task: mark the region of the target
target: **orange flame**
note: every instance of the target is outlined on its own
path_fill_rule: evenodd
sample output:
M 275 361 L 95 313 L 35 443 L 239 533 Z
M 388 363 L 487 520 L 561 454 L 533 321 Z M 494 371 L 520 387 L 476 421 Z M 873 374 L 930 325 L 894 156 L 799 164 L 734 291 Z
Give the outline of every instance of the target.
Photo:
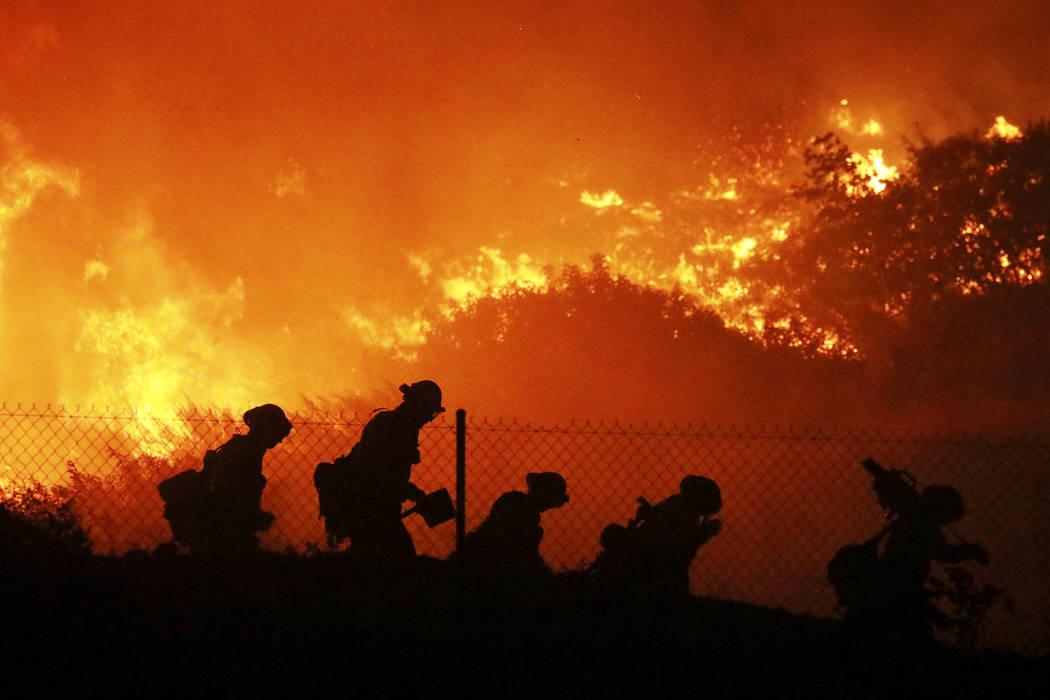
M 985 138 L 989 140 L 996 139 L 1007 141 L 1012 141 L 1017 140 L 1023 137 L 1022 131 L 1016 126 L 1007 121 L 1005 117 L 1000 115 L 996 117 L 994 122 L 985 134 Z
M 10 123 L 0 120 L 0 207 L 0 289 L 2 289 L 4 265 L 3 255 L 7 247 L 8 226 L 28 210 L 39 193 L 48 187 L 56 186 L 72 197 L 76 197 L 80 190 L 80 178 L 77 170 L 39 162 L 29 156 L 17 129 Z

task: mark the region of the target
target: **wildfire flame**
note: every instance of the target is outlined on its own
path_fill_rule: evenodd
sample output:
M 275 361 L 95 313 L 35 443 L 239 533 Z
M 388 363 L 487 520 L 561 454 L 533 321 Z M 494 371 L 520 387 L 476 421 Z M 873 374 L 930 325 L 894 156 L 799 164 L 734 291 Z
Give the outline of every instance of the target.
M 996 117 L 994 122 L 990 128 L 985 132 L 985 139 L 1000 139 L 1006 141 L 1012 141 L 1022 138 L 1023 134 L 1021 130 L 1016 126 L 1007 121 L 1005 117 L 1000 115 Z
M 199 284 L 179 285 L 171 273 L 155 276 L 141 302 L 124 293 L 106 303 L 77 309 L 79 332 L 73 351 L 96 359 L 88 376 L 90 388 L 77 396 L 78 403 L 121 406 L 144 412 L 167 411 L 201 393 L 220 406 L 242 406 L 267 389 L 259 368 L 230 363 L 227 350 L 239 345 L 222 339 L 243 316 L 247 292 L 243 278 L 235 278 L 224 291 Z M 778 247 L 790 238 L 796 222 L 790 219 L 753 218 L 754 206 L 742 190 L 739 175 L 708 172 L 705 186 L 676 192 L 681 201 L 722 202 L 745 213 L 746 227 L 726 226 L 715 220 L 698 227 L 692 242 L 662 259 L 643 244 L 665 225 L 668 213 L 650 200 L 634 201 L 615 189 L 581 190 L 577 202 L 599 215 L 615 210 L 628 218 L 607 241 L 604 259 L 611 273 L 655 290 L 680 290 L 720 314 L 728 326 L 757 337 L 769 326 L 784 326 L 785 320 L 768 321 L 762 300 L 748 280 L 738 274 L 747 260 L 777 256 Z M 406 256 L 422 283 L 440 291 L 439 317 L 449 318 L 478 298 L 502 296 L 519 289 L 546 290 L 552 268 L 586 259 L 581 255 L 538 259 L 525 251 L 509 255 L 499 246 L 481 245 L 472 259 L 450 260 L 419 252 Z M 3 171 L 3 196 L 0 207 L 0 246 L 6 238 L 6 225 L 27 211 L 40 191 L 53 184 L 74 198 L 79 193 L 79 176 L 74 169 L 42 164 L 29 158 L 14 129 L 6 124 L 2 132 L 7 153 Z M 402 359 L 414 360 L 434 326 L 435 315 L 424 306 L 403 311 L 346 304 L 338 315 L 362 345 L 386 349 Z M 128 283 L 133 269 L 172 270 L 147 223 L 141 221 L 125 235 L 120 249 L 136 251 L 130 256 L 94 256 L 81 263 L 83 284 L 101 289 Z M 863 185 L 847 189 L 853 197 L 879 196 L 899 176 L 897 167 L 886 162 L 883 149 L 874 147 L 849 157 Z M 1029 284 L 1041 278 L 1041 263 L 1035 250 L 1016 259 L 1001 255 L 1002 280 L 1011 275 Z M 300 164 L 290 160 L 273 189 L 278 198 L 304 194 L 305 174 Z M 835 115 L 839 127 L 870 136 L 884 133 L 875 118 L 856 126 L 844 99 Z M 830 329 L 811 328 L 826 353 L 850 356 L 856 349 Z M 136 436 L 148 453 L 160 453 L 170 446 L 170 437 L 160 437 L 161 430 Z M 985 136 L 1007 140 L 1021 137 L 1019 129 L 999 116 Z M 783 180 L 783 175 L 770 168 L 756 175 L 769 184 Z M 766 290 L 768 303 L 780 302 L 781 289 Z M 976 229 L 960 232 L 961 240 L 985 234 Z
M 889 183 L 897 179 L 899 175 L 896 166 L 888 166 L 885 162 L 882 149 L 870 149 L 866 156 L 856 153 L 851 154 L 850 160 L 859 175 L 864 179 L 863 187 L 855 187 L 851 185 L 846 188 L 852 196 L 865 196 L 869 194 L 878 194 L 884 191 Z
M 228 383 L 230 391 L 218 391 L 214 381 L 205 379 L 223 359 L 212 348 L 212 339 L 200 327 L 228 326 L 243 313 L 245 289 L 239 278 L 224 292 L 203 292 L 194 297 L 168 297 L 148 305 L 82 310 L 78 352 L 105 357 L 95 385 L 120 389 L 95 389 L 90 395 L 99 403 L 128 405 L 145 412 L 190 398 L 186 378 L 198 373 L 221 405 L 245 405 L 263 384 L 243 375 Z M 720 315 L 727 326 L 759 339 L 767 328 L 787 329 L 789 320 L 769 320 L 765 305 L 782 303 L 784 290 L 776 287 L 760 290 L 738 273 L 751 258 L 776 258 L 778 247 L 790 238 L 797 223 L 791 219 L 745 217 L 747 226 L 701 225 L 692 242 L 670 255 L 659 256 L 644 244 L 666 223 L 667 211 L 648 200 L 635 201 L 614 189 L 580 191 L 578 203 L 599 215 L 618 210 L 627 222 L 611 233 L 603 258 L 611 273 L 648 288 L 666 291 L 679 290 Z M 481 245 L 473 258 L 449 261 L 426 253 L 409 253 L 407 262 L 424 284 L 440 291 L 437 307 L 418 306 L 405 312 L 389 306 L 368 308 L 347 303 L 338 314 L 362 345 L 380 348 L 406 361 L 417 359 L 437 318 L 451 318 L 479 298 L 504 296 L 521 289 L 547 291 L 551 270 L 564 264 L 584 262 L 584 257 L 561 256 L 540 260 L 525 252 L 507 254 L 501 247 Z M 880 196 L 899 175 L 897 167 L 886 162 L 882 148 L 852 153 L 849 159 L 863 185 L 846 189 L 852 197 Z M 681 201 L 723 202 L 746 213 L 755 210 L 736 175 L 707 173 L 707 186 L 676 192 Z M 800 311 L 794 319 L 824 354 L 850 357 L 858 350 L 834 330 L 818 327 Z M 1021 261 L 1001 256 L 1003 273 L 1031 283 L 1041 276 L 1036 251 Z M 112 273 L 111 263 L 95 258 L 84 263 L 84 282 L 105 284 Z M 160 453 L 169 445 L 166 438 L 145 434 L 138 436 L 147 452 Z M 285 196 L 303 180 L 296 164 L 280 181 Z M 988 133 L 1004 139 L 1017 132 L 1005 120 L 998 120 Z M 768 184 L 783 181 L 783 175 L 769 168 L 755 176 Z M 877 121 L 869 119 L 858 132 L 872 136 L 882 133 Z M 106 378 L 108 372 L 122 377 L 118 384 Z M 981 233 L 961 231 L 961 239 Z
M 871 117 L 856 126 L 857 121 L 853 115 L 847 99 L 842 99 L 832 115 L 832 122 L 837 129 L 853 134 L 861 135 L 878 136 L 884 133 L 883 127 L 875 118 Z
M 0 120 L 0 291 L 3 287 L 4 255 L 7 248 L 8 228 L 11 222 L 23 215 L 32 205 L 36 197 L 45 189 L 53 185 L 72 197 L 79 195 L 80 183 L 79 172 L 75 169 L 40 162 L 29 156 L 18 131 L 12 124 Z
M 790 290 L 756 282 L 748 271 L 757 261 L 777 261 L 783 250 L 806 235 L 798 211 L 768 205 L 768 199 L 789 199 L 799 154 L 815 120 L 856 139 L 848 197 L 882 197 L 901 176 L 892 141 L 894 111 L 869 108 L 862 99 L 822 101 L 805 105 L 806 132 L 747 139 L 740 124 L 713 159 L 689 162 L 707 116 L 682 129 L 659 120 L 650 87 L 635 76 L 627 89 L 634 125 L 620 133 L 604 109 L 577 119 L 565 117 L 582 104 L 562 101 L 525 137 L 520 124 L 492 129 L 492 104 L 452 79 L 443 84 L 425 70 L 439 54 L 386 30 L 362 33 L 352 61 L 385 69 L 347 89 L 346 68 L 315 74 L 313 65 L 272 75 L 274 42 L 247 42 L 239 22 L 225 29 L 232 56 L 211 54 L 217 43 L 191 9 L 185 33 L 196 51 L 157 50 L 147 41 L 99 50 L 97 29 L 53 18 L 3 19 L 17 40 L 0 48 L 3 85 L 52 117 L 47 123 L 28 110 L 16 122 L 57 155 L 35 156 L 11 121 L 0 121 L 0 321 L 8 354 L 5 378 L 19 391 L 74 405 L 92 405 L 164 417 L 188 402 L 238 410 L 267 400 L 294 403 L 310 392 L 352 393 L 372 388 L 363 358 L 374 348 L 409 364 L 423 355 L 432 332 L 480 299 L 506 298 L 522 290 L 549 291 L 559 269 L 600 257 L 610 273 L 648 289 L 683 295 L 756 341 L 793 323 L 794 340 L 833 356 L 854 356 L 857 348 L 799 308 L 785 321 Z M 989 283 L 1039 281 L 1044 263 L 1036 249 L 1001 253 Z M 576 73 L 527 90 L 500 92 L 508 113 L 527 113 L 532 102 L 583 88 Z M 536 73 L 508 49 L 482 87 L 532 86 Z M 52 102 L 38 84 L 42 75 L 73 76 L 83 61 L 90 63 L 90 100 L 56 82 L 49 87 L 70 100 Z M 160 419 L 129 428 L 145 453 L 162 455 L 177 438 Z M 637 152 L 615 150 L 646 132 L 666 130 L 674 145 L 636 166 Z M 602 52 L 583 94 L 604 94 L 607 78 L 631 67 L 606 65 L 612 52 Z M 282 40 L 298 46 L 299 7 L 279 13 Z M 1009 141 L 1023 137 L 1022 131 L 999 115 L 985 137 Z M 346 52 L 343 43 L 316 36 L 319 65 Z M 283 92 L 296 97 L 265 114 L 257 96 Z M 540 165 L 536 143 L 554 138 L 555 165 Z M 685 176 L 663 176 L 672 151 L 692 169 Z M 83 130 L 64 123 L 73 104 L 84 105 Z M 445 102 L 464 124 L 421 108 Z M 960 246 L 987 234 L 976 225 L 960 233 Z M 473 63 L 473 54 L 456 52 L 449 66 Z M 264 123 L 276 115 L 296 115 L 271 130 Z M 329 111 L 330 104 L 356 104 L 346 112 Z M 103 12 L 98 28 L 118 20 Z M 304 345 L 319 360 L 304 363 Z M 188 60 L 197 52 L 213 62 Z

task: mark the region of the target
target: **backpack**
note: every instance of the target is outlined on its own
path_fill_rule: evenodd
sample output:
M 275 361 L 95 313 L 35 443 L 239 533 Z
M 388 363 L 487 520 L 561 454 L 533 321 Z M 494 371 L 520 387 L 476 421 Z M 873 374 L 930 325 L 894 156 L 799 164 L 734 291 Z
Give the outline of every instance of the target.
M 319 511 L 318 517 L 324 519 L 327 533 L 337 537 L 347 537 L 345 521 L 350 508 L 354 490 L 353 475 L 353 462 L 349 456 L 342 456 L 331 462 L 322 462 L 317 465 L 313 475 L 314 484 L 318 495 Z
M 883 572 L 882 563 L 879 559 L 879 543 L 889 530 L 888 527 L 875 536 L 861 543 L 845 545 L 838 550 L 829 562 L 827 568 L 827 579 L 834 589 L 839 605 L 848 611 L 871 605 L 875 594 L 879 591 Z
M 200 501 L 205 487 L 201 472 L 193 469 L 188 469 L 162 481 L 158 485 L 158 492 L 165 504 L 177 506 L 191 505 Z

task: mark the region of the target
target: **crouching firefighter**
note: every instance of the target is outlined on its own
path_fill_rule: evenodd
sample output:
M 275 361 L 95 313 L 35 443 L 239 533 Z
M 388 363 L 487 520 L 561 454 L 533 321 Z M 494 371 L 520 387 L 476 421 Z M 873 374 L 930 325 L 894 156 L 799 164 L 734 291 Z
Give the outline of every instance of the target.
M 961 519 L 965 512 L 962 498 L 958 491 L 950 486 L 930 485 L 919 491 L 915 486 L 915 481 L 907 472 L 885 469 L 869 458 L 861 463 L 873 478 L 873 486 L 879 502 L 886 510 L 887 524 L 882 531 L 863 543 L 843 546 L 828 563 L 827 578 L 834 588 L 845 619 L 853 625 L 854 629 L 889 642 L 923 645 L 932 641 L 932 625 L 945 628 L 960 622 L 941 612 L 931 599 L 927 584 L 933 562 L 952 564 L 972 560 L 984 565 L 988 564 L 988 554 L 980 544 L 950 543 L 944 535 L 948 525 Z
M 680 481 L 679 492 L 654 505 L 644 498 L 639 498 L 636 515 L 625 527 L 615 522 L 604 529 L 600 540 L 602 548 L 590 569 L 595 582 L 603 595 L 641 597 L 648 599 L 679 600 L 689 598 L 689 570 L 700 548 L 722 531 L 722 521 L 716 517 L 722 507 L 721 490 L 713 479 L 697 475 L 688 475 Z

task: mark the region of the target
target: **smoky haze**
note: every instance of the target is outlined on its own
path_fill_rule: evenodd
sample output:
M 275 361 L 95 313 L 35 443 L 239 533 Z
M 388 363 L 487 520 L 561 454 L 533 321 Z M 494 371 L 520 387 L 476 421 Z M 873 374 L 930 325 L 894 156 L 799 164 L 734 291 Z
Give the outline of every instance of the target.
M 4 125 L 0 222 L 0 332 L 5 350 L 0 377 L 6 399 L 139 406 L 187 401 L 237 407 L 265 400 L 294 404 L 307 397 L 376 391 L 384 397 L 413 367 L 377 362 L 374 349 L 426 357 L 426 349 L 404 342 L 422 313 L 450 303 L 442 277 L 468 277 L 479 261 L 508 261 L 532 269 L 586 261 L 599 243 L 571 226 L 581 212 L 580 192 L 614 190 L 638 204 L 708 180 L 696 157 L 696 145 L 738 126 L 790 120 L 803 138 L 827 130 L 840 100 L 883 126 L 887 153 L 901 153 L 899 136 L 980 130 L 1002 113 L 1019 125 L 1050 113 L 1044 82 L 1050 51 L 1032 29 L 1047 26 L 1050 10 L 1036 3 L 884 3 L 861 8 L 831 3 L 720 2 L 506 3 L 358 3 L 152 3 L 144 5 L 14 2 L 0 12 L 0 116 Z M 436 377 L 456 375 L 433 362 L 426 366 Z M 404 319 L 400 333 L 387 327 L 390 318 Z

